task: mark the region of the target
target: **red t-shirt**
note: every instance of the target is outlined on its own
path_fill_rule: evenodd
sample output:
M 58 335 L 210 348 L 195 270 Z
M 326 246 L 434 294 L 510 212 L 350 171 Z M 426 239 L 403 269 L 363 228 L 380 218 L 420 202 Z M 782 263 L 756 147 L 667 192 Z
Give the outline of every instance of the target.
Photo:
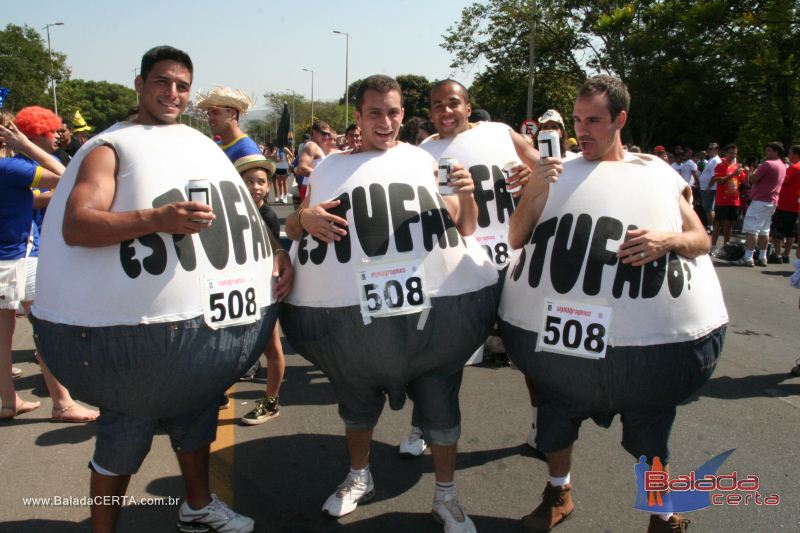
M 800 203 L 797 202 L 800 198 L 800 162 L 791 165 L 787 168 L 784 180 L 782 184 L 778 201 L 777 208 L 783 211 L 796 212 L 800 212 Z
M 723 159 L 715 168 L 714 177 L 728 176 L 727 178 L 717 182 L 715 205 L 726 206 L 740 206 L 740 185 L 745 178 L 745 173 L 739 166 L 736 170 Z

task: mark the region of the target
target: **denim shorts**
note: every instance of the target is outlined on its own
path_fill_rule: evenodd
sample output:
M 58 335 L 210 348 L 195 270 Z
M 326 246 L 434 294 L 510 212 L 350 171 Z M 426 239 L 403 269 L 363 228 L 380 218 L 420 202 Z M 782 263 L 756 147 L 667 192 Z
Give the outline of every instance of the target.
M 701 191 L 701 197 L 702 205 L 706 212 L 710 212 L 714 211 L 716 192 L 716 188 L 711 190 L 705 191 L 706 190 Z
M 149 449 L 154 430 L 160 424 L 168 428 L 175 450 L 192 451 L 214 440 L 219 396 L 252 366 L 263 350 L 272 332 L 277 316 L 277 304 L 261 309 L 261 318 L 252 324 L 229 327 L 214 331 L 205 326 L 202 317 L 176 322 L 125 326 L 87 327 L 58 324 L 31 317 L 37 349 L 54 375 L 77 398 L 100 408 L 96 449 L 96 463 L 105 469 L 120 474 L 135 472 Z
M 623 427 L 623 447 L 637 459 L 643 454 L 650 459 L 657 456 L 665 463 L 669 458 L 668 441 L 676 413 L 676 406 L 692 395 L 709 379 L 715 368 L 722 348 L 727 327 L 723 326 L 696 340 L 652 346 L 608 347 L 605 358 L 597 360 L 535 350 L 537 334 L 501 321 L 501 334 L 509 356 L 521 371 L 534 381 L 539 396 L 537 446 L 543 452 L 555 452 L 570 447 L 577 439 L 582 421 L 591 417 L 598 425 L 609 427 L 615 415 L 620 413 Z
M 281 325 L 290 343 L 301 355 L 320 368 L 330 380 L 339 400 L 339 413 L 349 428 L 356 429 L 371 429 L 377 423 L 387 396 L 391 408 L 397 410 L 403 407 L 407 395 L 414 403 L 413 423 L 428 433 L 438 430 L 452 430 L 446 440 L 457 441 L 460 416 L 458 397 L 464 364 L 490 333 L 496 314 L 498 293 L 496 285 L 463 295 L 434 298 L 424 328 L 419 331 L 420 313 L 379 318 L 364 326 L 359 306 L 336 308 L 314 308 L 284 304 L 281 311 Z M 435 438 L 433 444 L 449 444 L 453 442 L 437 442 Z

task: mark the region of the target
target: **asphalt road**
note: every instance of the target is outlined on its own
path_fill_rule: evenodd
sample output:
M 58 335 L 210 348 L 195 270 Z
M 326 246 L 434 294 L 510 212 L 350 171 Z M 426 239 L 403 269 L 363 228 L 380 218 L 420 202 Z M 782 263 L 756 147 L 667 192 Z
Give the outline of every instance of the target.
M 333 391 L 324 375 L 287 347 L 287 372 L 281 391 L 281 417 L 260 426 L 239 426 L 237 421 L 264 392 L 264 369 L 254 382 L 237 384 L 232 392 L 233 410 L 223 411 L 212 461 L 213 487 L 239 511 L 256 519 L 257 531 L 298 532 L 337 531 L 369 532 L 442 531 L 429 515 L 434 483 L 430 454 L 408 461 L 397 456 L 396 445 L 409 429 L 410 405 L 395 413 L 387 408 L 375 432 L 371 463 L 377 491 L 375 499 L 338 521 L 320 515 L 321 505 L 347 473 L 348 463 Z M 789 286 L 790 265 L 771 265 L 766 268 L 735 267 L 719 262 L 717 267 L 731 320 L 722 359 L 710 382 L 681 408 L 671 437 L 672 474 L 685 473 L 727 449 L 737 449 L 719 471 L 758 475 L 761 495 L 778 494 L 781 503 L 774 507 L 753 505 L 721 506 L 690 513 L 691 531 L 724 532 L 800 531 L 798 439 L 800 424 L 800 379 L 787 374 L 797 357 L 798 292 Z M 30 325 L 20 318 L 14 340 L 14 362 L 26 372 L 15 384 L 24 399 L 42 399 L 42 408 L 0 425 L 0 532 L 71 532 L 88 530 L 89 508 L 84 505 L 25 505 L 24 497 L 79 499 L 88 495 L 88 462 L 93 451 L 95 424 L 78 425 L 50 422 L 50 402 L 33 356 Z M 523 445 L 531 418 L 523 377 L 510 367 L 485 365 L 466 368 L 461 395 L 463 426 L 456 476 L 459 498 L 481 532 L 518 531 L 519 518 L 533 509 L 547 480 L 546 464 L 532 456 Z M 556 529 L 561 533 L 646 531 L 648 516 L 632 507 L 635 499 L 634 460 L 620 447 L 621 427 L 617 420 L 608 431 L 586 422 L 576 447 L 572 475 L 576 507 L 575 517 Z M 136 498 L 173 498 L 158 505 L 128 505 L 122 510 L 119 532 L 174 531 L 182 484 L 167 436 L 159 434 L 141 471 L 132 480 L 128 494 Z

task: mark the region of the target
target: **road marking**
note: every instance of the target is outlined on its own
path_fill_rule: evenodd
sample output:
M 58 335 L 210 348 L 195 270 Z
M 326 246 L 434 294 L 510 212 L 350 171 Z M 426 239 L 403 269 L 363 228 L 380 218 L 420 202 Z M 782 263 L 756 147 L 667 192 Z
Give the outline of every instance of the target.
M 769 395 L 784 401 L 795 407 L 800 408 L 800 396 L 796 395 L 786 396 L 784 395 L 784 391 L 777 389 L 764 389 Z
M 235 401 L 231 399 L 229 408 L 219 412 L 219 418 L 216 439 L 211 445 L 211 452 L 209 468 L 209 474 L 211 491 L 215 493 L 230 507 L 234 508 L 234 482 L 233 467 L 234 463 L 235 417 Z M 235 384 L 225 393 L 229 395 L 235 392 L 236 388 Z

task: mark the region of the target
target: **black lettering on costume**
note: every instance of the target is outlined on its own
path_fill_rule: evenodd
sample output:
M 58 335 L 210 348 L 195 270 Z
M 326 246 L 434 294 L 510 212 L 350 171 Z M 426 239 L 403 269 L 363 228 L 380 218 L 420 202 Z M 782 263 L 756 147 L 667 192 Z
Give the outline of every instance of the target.
M 518 281 L 524 269 L 525 264 L 527 257 L 526 249 L 527 248 L 523 247 L 516 263 L 513 268 L 511 272 L 512 279 L 515 281 Z
M 139 237 L 138 239 L 141 244 L 151 249 L 153 252 L 142 260 L 142 264 L 144 268 L 149 274 L 156 275 L 160 275 L 165 271 L 167 262 L 167 251 L 166 246 L 162 238 L 156 232 Z
M 505 223 L 507 219 L 511 217 L 519 200 L 515 200 L 511 194 L 507 191 L 507 187 L 505 179 L 505 175 L 500 168 L 496 166 L 492 166 L 492 171 L 494 182 L 494 188 L 496 200 L 497 218 L 501 224 Z
M 247 261 L 247 255 L 244 237 L 244 231 L 251 228 L 247 215 L 239 215 L 236 204 L 242 203 L 242 198 L 236 185 L 231 182 L 224 181 L 220 183 L 220 189 L 231 232 L 231 241 L 233 246 L 234 258 L 237 264 L 242 265 Z M 256 233 L 258 226 L 254 226 L 252 233 Z
M 372 183 L 369 187 L 369 202 L 364 187 L 355 187 L 352 192 L 353 216 L 359 241 L 362 249 L 368 257 L 383 255 L 388 251 L 389 239 L 389 213 L 384 189 L 380 184 Z
M 618 262 L 615 252 L 609 251 L 606 245 L 608 240 L 619 240 L 623 233 L 623 225 L 621 221 L 606 216 L 598 218 L 592 237 L 589 254 L 583 280 L 583 292 L 588 295 L 597 295 L 600 291 L 604 265 L 612 266 Z
M 417 189 L 420 207 L 420 216 L 423 238 L 423 244 L 427 252 L 433 250 L 435 237 L 441 249 L 445 249 L 447 246 L 445 235 L 446 233 L 443 218 L 434 198 L 425 187 L 419 186 Z
M 439 206 L 441 215 L 443 219 L 449 247 L 457 247 L 461 236 L 458 231 L 440 194 L 436 196 L 436 201 Z
M 530 244 L 534 244 L 534 249 L 531 258 L 528 274 L 528 283 L 530 287 L 537 288 L 541 280 L 548 242 L 555 235 L 558 219 L 556 216 L 544 222 L 538 224 L 534 230 L 530 240 Z
M 552 248 L 550 267 L 551 281 L 554 289 L 561 294 L 565 294 L 571 290 L 580 276 L 587 250 L 592 229 L 592 219 L 590 215 L 586 214 L 579 215 L 575 224 L 575 228 L 572 234 L 571 245 L 568 245 L 573 224 L 573 214 L 565 214 L 559 221 L 558 226 Z
M 299 241 L 298 250 L 298 260 L 301 265 L 306 264 L 310 258 L 313 264 L 318 265 L 323 263 L 327 255 L 328 248 L 328 244 L 320 240 L 303 230 L 303 235 Z M 336 253 L 337 261 L 343 264 L 350 262 L 351 252 L 351 238 L 352 228 L 348 228 L 347 235 L 334 243 L 334 248 Z M 347 213 L 351 208 L 350 195 L 345 192 L 338 197 L 332 200 L 337 200 L 341 203 L 335 208 L 328 210 L 329 213 L 340 217 L 347 220 Z M 311 242 L 315 242 L 317 246 L 313 249 L 309 250 L 309 246 Z
M 338 263 L 350 263 L 351 253 L 351 236 L 352 232 L 350 228 L 347 228 L 347 235 L 343 236 L 339 241 L 334 241 L 334 247 Z M 347 220 L 347 214 L 351 209 L 350 195 L 344 191 L 340 196 L 334 199 L 340 202 L 338 206 L 329 210 L 329 213 L 341 218 Z
M 187 235 L 171 234 L 173 245 L 180 264 L 182 268 L 188 272 L 194 271 L 197 265 L 194 243 L 191 235 Z M 170 203 L 185 201 L 184 193 L 177 189 L 172 189 L 152 200 L 152 206 L 155 208 L 161 207 Z
M 673 252 L 668 253 L 667 270 L 667 278 L 669 291 L 672 297 L 675 298 L 679 297 L 682 292 L 684 284 L 684 272 L 682 262 L 678 255 Z
M 253 202 L 243 201 L 247 211 L 251 230 L 252 252 L 253 256 L 256 261 L 268 257 L 268 250 L 270 246 L 265 225 Z M 240 185 L 239 190 L 243 199 L 250 195 L 248 191 Z
M 625 283 L 629 283 L 629 298 L 638 298 L 639 294 L 643 268 L 641 267 L 635 267 L 630 264 L 626 264 L 620 261 L 617 268 L 612 291 L 613 298 L 619 299 L 622 295 Z M 625 233 L 639 228 L 634 225 L 629 225 Z
M 406 201 L 414 200 L 415 196 L 413 186 L 402 183 L 391 183 L 388 188 L 388 192 L 394 237 L 395 245 L 398 252 L 407 252 L 413 250 L 413 240 L 410 228 L 411 223 L 418 223 L 420 220 L 420 216 L 417 212 L 408 210 L 404 207 Z
M 214 184 L 210 184 L 211 202 L 212 210 L 217 216 L 212 224 L 198 233 L 202 245 L 205 253 L 210 263 L 215 269 L 220 270 L 224 269 L 228 262 L 229 252 L 229 243 L 228 226 L 223 206 L 223 202 L 217 189 Z
M 127 240 L 120 243 L 120 262 L 124 272 L 129 277 L 133 279 L 137 278 L 141 273 L 142 268 L 140 262 L 135 257 L 135 249 L 133 246 L 133 240 Z
M 492 186 L 487 190 L 483 188 L 483 182 L 492 179 L 490 172 L 486 165 L 480 165 L 475 165 L 470 167 L 469 171 L 472 177 L 474 188 L 473 194 L 478 208 L 478 217 L 477 222 L 479 227 L 484 228 L 489 226 L 491 222 L 488 205 L 495 197 Z
M 647 299 L 655 297 L 661 290 L 664 280 L 666 269 L 667 259 L 665 255 L 657 260 L 649 263 L 643 266 L 641 297 Z

